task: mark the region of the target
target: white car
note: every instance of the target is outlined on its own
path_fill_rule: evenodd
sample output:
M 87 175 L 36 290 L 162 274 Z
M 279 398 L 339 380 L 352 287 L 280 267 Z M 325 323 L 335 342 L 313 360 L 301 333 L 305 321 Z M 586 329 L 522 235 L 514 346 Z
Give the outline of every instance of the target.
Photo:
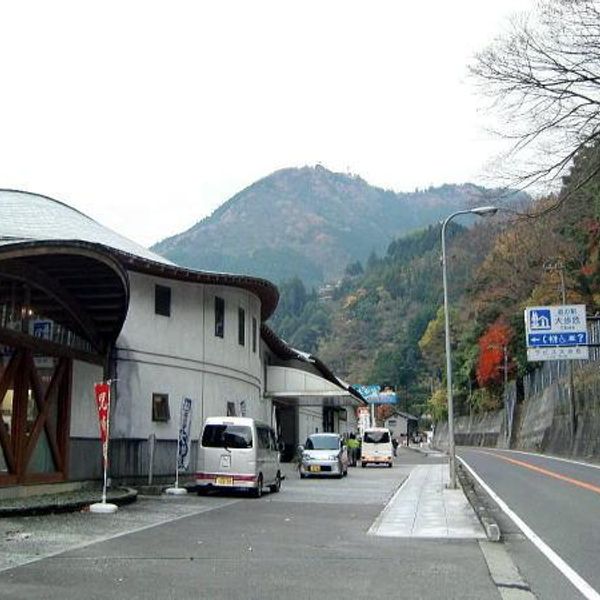
M 346 447 L 344 446 L 342 437 L 336 433 L 315 433 L 308 437 L 304 446 L 299 446 L 300 462 L 300 477 L 304 478 L 310 475 L 317 475 L 334 476 L 340 478 L 348 474 L 348 455 Z
M 389 429 L 385 428 L 370 428 L 364 430 L 361 442 L 361 466 L 364 468 L 368 464 L 386 464 L 390 469 L 393 465 L 393 448 Z
M 205 422 L 198 452 L 198 469 L 196 475 L 196 482 L 199 490 L 211 488 L 244 488 L 256 497 L 260 497 L 267 486 L 274 493 L 279 492 L 281 486 L 280 453 L 280 446 L 277 442 L 273 429 L 268 425 L 249 418 L 229 417 L 208 417 Z

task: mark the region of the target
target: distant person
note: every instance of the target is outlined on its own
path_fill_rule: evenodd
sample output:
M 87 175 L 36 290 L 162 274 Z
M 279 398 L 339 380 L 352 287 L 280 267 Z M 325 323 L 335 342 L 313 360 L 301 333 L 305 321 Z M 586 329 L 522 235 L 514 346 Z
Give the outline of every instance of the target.
M 360 443 L 356 438 L 355 433 L 350 433 L 349 437 L 346 443 L 348 449 L 350 464 L 352 466 L 356 466 L 358 458 Z
M 392 439 L 393 451 L 393 455 L 396 456 L 397 456 L 397 450 L 399 443 L 396 437 L 393 437 Z

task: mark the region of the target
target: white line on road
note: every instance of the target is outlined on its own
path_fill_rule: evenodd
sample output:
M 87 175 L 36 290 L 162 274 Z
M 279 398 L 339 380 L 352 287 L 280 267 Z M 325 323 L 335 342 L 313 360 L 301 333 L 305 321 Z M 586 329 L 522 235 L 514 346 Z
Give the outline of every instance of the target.
M 600 600 L 600 594 L 571 567 L 551 548 L 493 491 L 463 458 L 456 457 L 471 474 L 481 486 L 492 498 L 506 515 L 509 516 L 522 532 L 570 582 L 583 596 L 589 600 Z

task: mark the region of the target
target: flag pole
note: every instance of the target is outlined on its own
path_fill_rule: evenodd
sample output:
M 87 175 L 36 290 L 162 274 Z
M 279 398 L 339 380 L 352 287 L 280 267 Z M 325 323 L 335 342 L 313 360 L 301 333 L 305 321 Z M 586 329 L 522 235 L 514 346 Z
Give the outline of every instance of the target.
M 165 490 L 165 493 L 169 495 L 183 495 L 187 494 L 187 489 L 179 487 L 179 468 L 180 448 L 180 444 L 182 432 L 183 424 L 183 411 L 180 407 L 179 424 L 176 447 L 175 479 L 175 483 L 174 487 L 170 487 Z
M 112 383 L 111 379 L 107 381 L 109 392 L 109 399 L 107 407 L 107 432 L 106 449 L 103 448 L 103 484 L 102 503 L 106 505 L 107 491 L 107 473 L 108 451 L 108 441 L 110 437 L 110 423 L 111 401 L 110 394 Z
M 90 505 L 89 509 L 91 513 L 102 514 L 111 514 L 117 512 L 118 508 L 115 504 L 107 502 L 107 475 L 108 453 L 108 447 L 110 435 L 110 422 L 111 394 L 112 380 L 107 380 L 106 384 L 108 385 L 107 396 L 106 427 L 106 440 L 102 443 L 103 471 L 103 483 L 102 498 L 101 502 L 92 504 Z

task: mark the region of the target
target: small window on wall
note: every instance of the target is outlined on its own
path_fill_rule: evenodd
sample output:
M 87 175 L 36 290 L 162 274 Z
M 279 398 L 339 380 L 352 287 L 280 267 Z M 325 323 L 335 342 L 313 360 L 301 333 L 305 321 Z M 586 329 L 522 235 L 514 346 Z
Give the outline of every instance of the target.
M 155 288 L 155 314 L 163 316 L 170 317 L 171 313 L 171 288 L 166 286 L 156 285 Z
M 158 422 L 168 422 L 170 418 L 169 399 L 168 394 L 154 393 L 152 396 L 152 420 Z
M 257 427 L 258 443 L 258 447 L 264 449 L 270 449 L 270 438 L 269 429 L 259 426 Z
M 253 353 L 256 353 L 257 349 L 257 322 L 256 318 L 253 317 L 252 322 L 252 349 Z
M 224 336 L 224 326 L 225 308 L 225 304 L 224 299 L 216 296 L 215 299 L 215 336 L 223 338 Z
M 244 346 L 245 344 L 245 310 L 242 308 L 238 308 L 238 344 Z

